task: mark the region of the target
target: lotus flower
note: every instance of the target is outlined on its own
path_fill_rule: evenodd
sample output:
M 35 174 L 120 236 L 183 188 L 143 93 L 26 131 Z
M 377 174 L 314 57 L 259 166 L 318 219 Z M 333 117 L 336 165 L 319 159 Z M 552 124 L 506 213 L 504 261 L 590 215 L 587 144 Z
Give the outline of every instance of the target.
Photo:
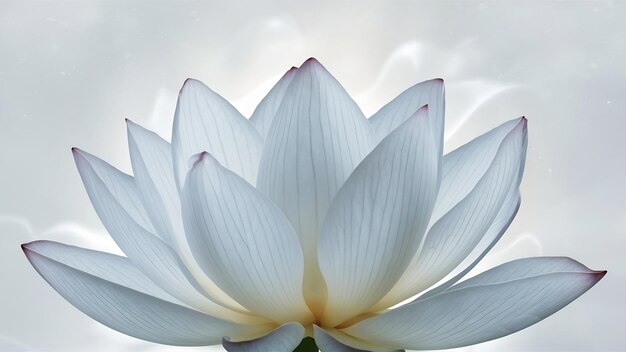
M 444 83 L 439 79 L 422 82 L 408 89 L 367 119 L 337 80 L 314 58 L 287 72 L 263 100 L 248 120 L 224 99 L 197 80 L 188 79 L 182 87 L 176 109 L 171 143 L 128 120 L 128 135 L 133 176 L 122 173 L 97 157 L 73 148 L 76 164 L 91 200 L 101 220 L 126 257 L 45 241 L 23 244 L 24 252 L 39 274 L 75 307 L 99 322 L 125 334 L 161 344 L 191 346 L 223 344 L 228 351 L 282 351 L 303 350 L 342 351 L 384 351 L 410 349 L 444 349 L 480 343 L 519 331 L 553 314 L 588 290 L 605 275 L 566 257 L 527 258 L 506 263 L 464 281 L 459 282 L 495 244 L 514 218 L 520 204 L 519 187 L 524 167 L 527 141 L 527 119 L 511 120 L 443 156 Z

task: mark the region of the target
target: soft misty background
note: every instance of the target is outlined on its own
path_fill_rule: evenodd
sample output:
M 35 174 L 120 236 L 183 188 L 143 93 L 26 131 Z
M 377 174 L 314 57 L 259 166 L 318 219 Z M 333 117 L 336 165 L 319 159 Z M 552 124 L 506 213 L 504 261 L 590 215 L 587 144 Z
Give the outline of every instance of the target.
M 523 115 L 528 116 L 530 140 L 521 211 L 507 234 L 479 270 L 519 257 L 542 255 L 568 255 L 595 269 L 608 269 L 608 275 L 588 293 L 552 317 L 518 334 L 465 349 L 471 351 L 622 350 L 626 344 L 624 329 L 626 268 L 623 257 L 626 241 L 626 137 L 626 3 L 617 1 L 538 2 L 332 2 L 306 1 L 262 2 L 116 2 L 0 1 L 0 351 L 171 351 L 175 348 L 143 342 L 115 332 L 89 319 L 62 299 L 31 269 L 18 244 L 42 238 L 117 252 L 93 210 L 73 164 L 70 147 L 75 145 L 104 158 L 123 170 L 130 171 L 124 120 L 125 116 L 169 138 L 177 91 L 187 76 L 200 79 L 228 99 L 248 117 L 261 97 L 285 70 L 311 56 L 317 57 L 345 86 L 368 116 L 404 89 L 417 82 L 436 77 L 446 79 L 448 151 L 507 120 Z

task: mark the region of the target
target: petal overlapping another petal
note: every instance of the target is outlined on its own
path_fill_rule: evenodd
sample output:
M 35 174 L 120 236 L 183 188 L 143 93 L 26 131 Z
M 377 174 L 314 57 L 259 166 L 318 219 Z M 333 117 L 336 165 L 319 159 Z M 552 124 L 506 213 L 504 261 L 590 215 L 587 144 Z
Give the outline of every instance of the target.
M 309 311 L 304 301 L 302 291 L 303 269 L 303 256 L 297 236 L 285 216 L 269 199 L 240 177 L 221 166 L 215 158 L 205 152 L 196 156 L 184 187 L 182 197 L 184 225 L 193 255 L 206 274 L 224 291 L 249 310 L 280 323 L 311 319 Z
M 405 305 L 378 316 L 364 320 L 343 330 L 348 334 L 375 343 L 401 346 L 406 349 L 425 350 L 453 348 L 475 344 L 506 336 L 536 323 L 551 315 L 577 298 L 593 286 L 605 275 L 605 271 L 593 271 L 568 258 L 540 258 L 523 259 L 503 264 L 464 282 L 455 285 L 439 294 Z
M 140 211 L 130 207 L 128 199 L 138 199 L 131 204 L 138 209 L 143 206 L 140 201 L 132 178 L 92 155 L 74 148 L 74 157 L 80 174 L 88 194 L 96 211 L 108 232 L 120 248 L 136 266 L 142 270 L 149 278 L 171 295 L 184 302 L 195 309 L 217 316 L 236 314 L 231 310 L 226 308 L 208 298 L 205 291 L 199 286 L 196 280 L 182 261 L 178 253 L 165 241 L 142 226 L 128 209 L 133 209 L 138 215 Z M 247 320 L 245 316 L 239 316 Z
M 326 217 L 319 245 L 319 263 L 328 288 L 328 296 L 323 321 L 326 326 L 335 326 L 367 309 L 385 295 L 400 277 L 415 254 L 426 229 L 435 201 L 439 179 L 439 165 L 440 159 L 429 125 L 428 108 L 424 107 L 384 139 L 363 161 L 350 176 L 333 201 Z
M 323 280 L 320 275 L 317 260 L 317 244 L 321 225 L 329 205 L 335 194 L 356 166 L 370 151 L 373 137 L 370 125 L 357 105 L 334 77 L 315 59 L 308 59 L 295 73 L 277 111 L 266 139 L 259 169 L 257 188 L 271 199 L 284 212 L 299 236 L 305 259 L 305 294 L 310 305 L 322 306 L 325 295 Z
M 139 194 L 145 210 L 155 229 L 154 233 L 159 235 L 176 253 L 189 272 L 211 299 L 220 304 L 238 310 L 244 310 L 241 306 L 217 287 L 202 271 L 193 257 L 183 227 L 180 197 L 176 184 L 174 173 L 171 148 L 170 144 L 155 133 L 127 120 L 129 147 L 135 187 Z
M 506 263 L 459 283 L 495 245 L 515 217 L 520 205 L 520 186 L 526 156 L 527 134 L 525 118 L 509 121 L 444 156 L 443 151 L 445 95 L 443 79 L 428 80 L 410 87 L 367 119 L 339 82 L 313 57 L 286 72 L 260 103 L 248 121 L 222 97 L 197 80 L 188 79 L 179 92 L 171 142 L 128 120 L 128 137 L 133 177 L 90 154 L 73 147 L 75 161 L 90 199 L 100 219 L 126 257 L 41 240 L 21 245 L 28 259 L 40 275 L 72 305 L 103 324 L 128 335 L 163 344 L 189 346 L 222 344 L 228 351 L 290 351 L 313 347 L 312 336 L 322 351 L 350 352 L 367 351 L 381 352 L 453 348 L 484 342 L 519 331 L 553 314 L 594 286 L 607 272 L 594 271 L 567 257 L 528 258 Z
M 184 183 L 188 168 L 188 161 L 193 155 L 205 151 L 209 152 L 223 165 L 243 178 L 251 184 L 256 183 L 258 165 L 263 145 L 263 139 L 250 122 L 234 107 L 229 102 L 202 83 L 193 79 L 188 79 L 181 89 L 177 104 L 172 134 L 172 148 L 175 177 L 180 191 Z
M 442 79 L 434 79 L 422 82 L 410 87 L 384 106 L 368 119 L 371 124 L 374 131 L 376 144 L 410 117 L 421 107 L 428 105 L 430 118 L 429 119 L 433 137 L 436 141 L 439 149 L 442 152 L 443 146 L 445 107 L 445 98 L 444 83 Z
M 294 77 L 297 67 L 293 67 L 286 72 L 268 93 L 262 100 L 257 107 L 250 118 L 250 122 L 264 139 L 267 137 L 273 121 L 287 91 L 290 83 Z
M 51 248 L 51 245 L 43 243 L 30 243 L 22 246 L 26 256 L 42 277 L 69 302 L 88 316 L 109 327 L 125 334 L 145 340 L 163 344 L 185 346 L 201 346 L 218 344 L 224 335 L 247 338 L 272 329 L 270 324 L 242 325 L 201 313 L 184 306 L 163 299 L 162 294 L 155 293 L 136 268 L 123 259 L 116 257 L 96 258 L 101 255 L 78 253 L 77 249 L 59 248 Z M 103 265 L 103 260 L 107 262 L 106 267 L 93 267 L 99 263 Z
M 396 286 L 372 310 L 383 309 L 401 302 L 437 283 L 457 267 L 477 246 L 495 221 L 505 205 L 505 201 L 514 202 L 516 198 L 511 198 L 510 194 L 516 194 L 521 180 L 523 164 L 525 159 L 527 135 L 526 120 L 522 118 L 512 123 L 505 124 L 508 132 L 489 146 L 495 150 L 482 154 L 493 154 L 492 159 L 482 162 L 489 165 L 466 196 L 460 199 L 450 210 L 433 222 L 423 242 Z M 447 201 L 448 192 L 451 187 L 463 188 L 470 177 L 465 175 L 479 173 L 472 167 L 481 168 L 480 163 L 464 165 L 446 165 L 445 162 L 452 163 L 457 162 L 453 157 L 444 158 L 444 173 L 440 195 L 437 200 L 440 204 Z M 501 132 L 497 129 L 477 141 L 460 148 L 458 152 L 466 152 L 465 148 L 488 149 L 482 144 L 492 142 L 492 134 Z M 455 173 L 450 171 L 453 167 L 466 169 Z M 467 157 L 460 163 L 471 162 L 472 158 Z M 478 148 L 476 144 L 480 144 L 482 148 Z

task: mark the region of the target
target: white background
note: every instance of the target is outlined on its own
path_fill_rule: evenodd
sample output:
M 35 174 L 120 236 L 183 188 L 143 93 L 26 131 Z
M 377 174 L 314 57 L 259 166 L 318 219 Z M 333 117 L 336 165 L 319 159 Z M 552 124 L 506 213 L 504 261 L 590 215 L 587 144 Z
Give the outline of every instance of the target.
M 510 230 L 479 270 L 519 257 L 541 255 L 568 255 L 595 269 L 608 269 L 608 275 L 583 297 L 548 319 L 518 334 L 466 349 L 476 351 L 622 350 L 626 344 L 624 331 L 626 267 L 623 257 L 626 241 L 626 99 L 626 2 L 598 1 L 556 2 L 480 2 L 358 1 L 329 3 L 316 1 L 214 2 L 32 2 L 0 2 L 0 350 L 85 351 L 170 351 L 174 348 L 146 343 L 115 332 L 89 319 L 57 295 L 30 267 L 18 244 L 43 238 L 116 252 L 92 208 L 73 164 L 70 146 L 78 146 L 129 172 L 124 116 L 155 130 L 168 139 L 178 89 L 188 76 L 200 79 L 229 100 L 248 116 L 262 96 L 284 71 L 311 56 L 317 57 L 345 86 L 368 116 L 406 87 L 426 79 L 441 77 L 446 80 L 448 150 L 507 120 L 523 115 L 529 119 L 529 148 L 521 211 Z

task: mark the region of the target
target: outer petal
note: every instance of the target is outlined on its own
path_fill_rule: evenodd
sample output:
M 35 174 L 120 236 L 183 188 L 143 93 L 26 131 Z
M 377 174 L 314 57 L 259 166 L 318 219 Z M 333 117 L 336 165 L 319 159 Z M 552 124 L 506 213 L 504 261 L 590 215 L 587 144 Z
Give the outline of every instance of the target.
M 314 330 L 315 342 L 319 347 L 321 352 L 365 352 L 369 351 L 380 352 L 394 352 L 405 351 L 403 350 L 382 348 L 368 344 L 367 343 L 356 339 L 338 330 L 334 329 L 327 331 L 314 324 Z
M 400 302 L 433 285 L 446 276 L 466 258 L 479 243 L 495 220 L 510 193 L 517 190 L 521 180 L 521 169 L 525 159 L 527 134 L 525 119 L 521 119 L 513 130 L 504 137 L 488 169 L 467 196 L 460 201 L 431 227 L 426 236 L 425 241 L 398 283 L 373 310 L 385 308 Z
M 203 292 L 180 259 L 177 253 L 165 242 L 138 224 L 129 214 L 117 199 L 111 189 L 120 189 L 119 184 L 114 182 L 106 183 L 102 179 L 113 179 L 104 175 L 122 173 L 88 153 L 74 149 L 74 157 L 85 186 L 94 207 L 104 225 L 115 241 L 129 259 L 153 281 L 171 295 L 184 302 L 194 308 L 213 315 L 235 314 L 211 301 L 201 293 Z M 133 189 L 129 186 L 123 189 Z
M 252 124 L 263 138 L 267 137 L 271 125 L 278 110 L 289 85 L 293 78 L 297 69 L 296 67 L 292 67 L 289 71 L 287 71 L 263 99 L 259 104 L 250 118 Z
M 470 345 L 487 341 L 511 334 L 536 323 L 556 312 L 584 293 L 602 278 L 606 272 L 592 271 L 568 258 L 529 258 L 508 263 L 490 270 L 437 295 L 400 307 L 384 314 L 360 322 L 344 330 L 348 334 L 378 343 L 394 343 L 409 349 L 443 349 Z
M 444 83 L 442 79 L 433 79 L 416 84 L 406 90 L 393 100 L 384 106 L 369 119 L 375 132 L 376 144 L 380 141 L 392 131 L 399 126 L 411 116 L 422 106 L 429 105 L 429 110 L 430 120 L 433 136 L 438 143 L 439 150 L 442 150 L 443 143 L 445 103 Z
M 524 118 L 509 121 L 486 133 L 476 138 L 470 142 L 444 156 L 442 168 L 442 177 L 441 184 L 435 207 L 431 221 L 431 226 L 454 207 L 472 191 L 484 175 L 491 165 L 504 139 L 517 127 Z M 520 172 L 524 171 L 522 166 Z
M 92 155 L 74 147 L 72 151 L 77 167 L 83 179 L 83 170 L 88 167 L 91 175 L 99 179 L 103 186 L 108 189 L 111 194 L 123 209 L 135 222 L 148 231 L 155 232 L 147 212 L 144 207 L 139 193 L 132 177 L 116 169 L 104 161 Z
M 177 237 L 183 233 L 180 205 L 180 199 L 174 177 L 170 144 L 155 133 L 147 130 L 127 119 L 129 147 L 135 182 L 137 188 L 145 204 L 145 208 L 151 221 L 154 225 L 157 233 L 162 234 L 163 238 L 173 245 L 177 244 Z
M 496 218 L 481 240 L 467 257 L 450 273 L 442 280 L 442 283 L 431 289 L 418 298 L 421 299 L 429 297 L 439 293 L 445 290 L 453 285 L 470 272 L 495 245 L 504 234 L 513 220 L 519 209 L 521 200 L 519 190 L 515 190 L 509 194 Z
M 229 337 L 223 337 L 222 344 L 225 349 L 230 352 L 292 352 L 300 343 L 304 336 L 305 329 L 299 323 L 286 323 L 277 328 L 266 335 L 253 340 L 237 342 L 232 342 Z
M 311 304 L 319 304 L 324 295 L 323 284 L 317 264 L 317 243 L 320 227 L 329 205 L 336 192 L 357 165 L 370 150 L 372 136 L 369 124 L 356 104 L 333 76 L 315 59 L 308 59 L 296 72 L 283 99 L 267 137 L 260 165 L 257 188 L 275 202 L 287 216 L 300 237 L 305 259 L 305 292 L 312 295 L 306 299 Z
M 188 169 L 188 161 L 192 155 L 205 151 L 210 152 L 219 162 L 251 183 L 255 184 L 259 159 L 263 143 L 261 137 L 248 120 L 244 117 L 227 101 L 202 83 L 196 80 L 188 79 L 180 91 L 174 119 L 172 138 L 172 146 L 174 170 L 179 189 L 182 189 Z
M 223 167 L 210 155 L 205 152 L 196 156 L 193 168 L 189 172 L 183 193 L 183 213 L 186 231 L 194 256 L 202 268 L 217 285 L 242 305 L 254 312 L 278 322 L 301 321 L 310 315 L 302 296 L 303 257 L 297 237 L 287 219 L 275 205 L 252 186 L 236 175 Z
M 33 252 L 59 263 L 110 282 L 116 284 L 177 304 L 181 303 L 156 285 L 149 279 L 127 258 L 107 253 L 82 248 L 45 240 L 43 241 L 37 241 L 22 245 L 24 251 Z
M 96 276 L 60 262 L 29 248 L 30 245 L 23 245 L 24 251 L 31 263 L 44 279 L 74 306 L 92 318 L 109 327 L 125 334 L 145 340 L 159 343 L 173 345 L 196 346 L 218 344 L 224 334 L 243 338 L 257 334 L 268 329 L 268 325 L 244 326 L 206 315 L 182 306 L 174 304 Z
M 439 156 L 429 128 L 428 109 L 424 107 L 381 142 L 356 169 L 337 194 L 328 212 L 319 244 L 319 258 L 320 266 L 328 287 L 328 297 L 324 317 L 326 326 L 334 326 L 365 310 L 385 295 L 401 276 L 419 246 L 434 204 L 437 191 Z
M 150 219 L 154 225 L 158 234 L 178 253 L 181 260 L 201 287 L 214 301 L 235 309 L 244 309 L 219 289 L 203 272 L 193 258 L 183 228 L 180 198 L 174 175 L 171 148 L 170 144 L 155 133 L 127 120 L 129 145 L 135 183 Z

